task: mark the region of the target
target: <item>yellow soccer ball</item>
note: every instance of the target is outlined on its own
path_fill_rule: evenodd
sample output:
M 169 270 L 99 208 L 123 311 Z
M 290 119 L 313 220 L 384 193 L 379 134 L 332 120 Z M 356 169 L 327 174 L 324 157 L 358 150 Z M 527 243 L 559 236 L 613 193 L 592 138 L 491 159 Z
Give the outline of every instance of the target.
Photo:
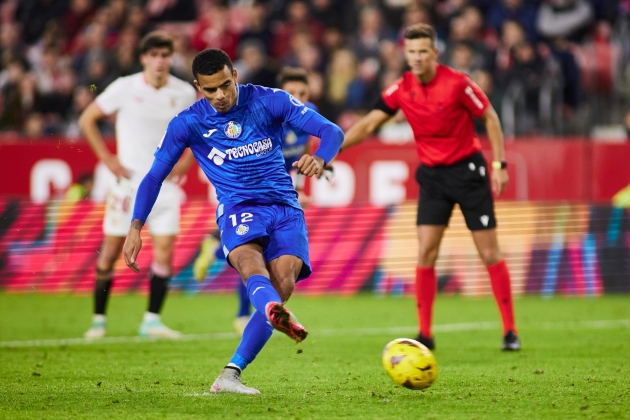
M 398 338 L 388 343 L 383 350 L 382 361 L 384 368 L 391 378 L 398 384 L 412 390 L 420 390 L 425 389 L 432 385 L 437 378 L 438 374 L 437 364 L 435 358 L 431 352 L 427 347 L 415 340 L 406 338 Z

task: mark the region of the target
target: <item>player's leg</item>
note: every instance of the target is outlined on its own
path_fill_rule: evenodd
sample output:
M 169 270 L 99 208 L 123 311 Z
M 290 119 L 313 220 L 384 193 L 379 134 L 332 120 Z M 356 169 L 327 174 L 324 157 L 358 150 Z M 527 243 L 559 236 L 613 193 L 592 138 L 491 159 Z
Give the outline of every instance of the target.
M 97 259 L 96 272 L 96 284 L 94 294 L 95 311 L 91 327 L 85 334 L 85 338 L 98 338 L 105 335 L 106 321 L 105 312 L 112 285 L 112 278 L 114 265 L 121 253 L 125 238 L 127 234 L 132 216 L 134 189 L 129 180 L 122 179 L 118 181 L 111 187 L 106 201 L 103 225 L 104 239 Z
M 435 343 L 432 333 L 432 321 L 433 307 L 437 291 L 437 279 L 434 266 L 438 256 L 440 244 L 452 212 L 454 202 L 445 195 L 443 190 L 444 186 L 441 177 L 442 170 L 426 167 L 421 165 L 416 172 L 416 179 L 420 186 L 420 191 L 416 221 L 419 247 L 418 262 L 416 269 L 415 287 L 419 333 L 416 339 L 430 349 L 435 349 Z
M 218 219 L 223 231 L 222 242 L 229 251 L 228 260 L 244 279 L 250 299 L 255 310 L 244 331 L 241 342 L 229 363 L 211 387 L 210 393 L 227 392 L 257 394 L 257 390 L 246 387 L 240 382 L 240 373 L 251 363 L 267 342 L 273 331 L 272 326 L 298 340 L 306 338 L 306 332 L 293 316 L 282 304 L 292 293 L 296 280 L 310 274 L 310 264 L 308 264 L 308 250 L 305 225 L 302 212 L 289 210 L 290 216 L 284 217 L 287 210 L 268 207 L 263 209 L 255 208 L 233 208 L 228 216 Z M 283 251 L 289 243 L 301 258 L 290 255 Z M 233 221 L 236 216 L 248 222 L 239 224 Z
M 101 245 L 96 266 L 96 282 L 94 292 L 94 311 L 92 325 L 84 335 L 87 338 L 100 338 L 104 336 L 106 332 L 106 311 L 111 289 L 114 264 L 121 253 L 125 238 L 120 236 L 110 236 L 106 235 Z
M 515 323 L 514 311 L 510 275 L 506 263 L 501 254 L 499 247 L 495 228 L 472 231 L 472 235 L 479 254 L 488 271 L 494 296 L 500 312 L 503 324 L 503 333 L 504 337 L 502 350 L 520 350 L 520 342 L 518 338 Z
M 244 386 L 240 378 L 243 370 L 253 361 L 272 335 L 273 327 L 267 322 L 266 309 L 267 304 L 271 302 L 280 302 L 281 298 L 272 286 L 263 256 L 263 248 L 259 241 L 255 241 L 238 246 L 229 252 L 228 261 L 239 273 L 244 278 L 248 293 L 256 310 L 245 327 L 241 341 L 230 361 L 210 388 L 210 393 L 219 393 L 224 392 L 250 394 L 259 394 L 258 390 Z
M 235 319 L 233 325 L 238 334 L 242 336 L 244 331 L 245 327 L 249 321 L 251 316 L 251 305 L 246 286 L 243 281 L 239 281 L 237 285 L 237 291 L 239 302 L 239 306 L 236 318 Z
M 144 337 L 159 338 L 169 338 L 173 339 L 181 337 L 181 333 L 165 326 L 160 319 L 160 313 L 168 292 L 168 286 L 172 273 L 172 263 L 176 236 L 179 232 L 180 220 L 180 190 L 176 185 L 170 182 L 164 182 L 155 204 L 147 220 L 146 224 L 151 235 L 153 247 L 153 260 L 151 264 L 149 276 L 150 282 L 149 305 L 139 329 L 139 335 Z
M 433 307 L 437 291 L 437 279 L 435 271 L 435 265 L 439 251 L 439 247 L 445 230 L 447 226 L 443 225 L 419 225 L 417 229 L 419 244 L 418 264 L 416 268 L 415 290 L 416 294 L 417 313 L 419 326 L 419 333 L 417 340 L 419 341 L 430 349 L 435 349 L 435 342 L 432 333 L 432 321 Z
M 147 310 L 144 315 L 142 324 L 139 329 L 139 335 L 144 337 L 159 338 L 179 338 L 182 334 L 167 327 L 162 322 L 160 316 L 161 311 L 168 292 L 168 286 L 172 273 L 172 264 L 174 245 L 176 239 L 175 235 L 152 235 L 153 253 L 153 261 L 150 268 L 149 278 L 150 282 L 149 301 Z
M 471 231 L 477 250 L 488 271 L 494 296 L 500 311 L 503 323 L 503 350 L 519 350 L 520 346 L 515 325 L 510 276 L 505 262 L 499 248 L 496 231 L 496 219 L 494 209 L 494 203 L 487 170 L 487 163 L 481 154 L 477 154 L 466 160 L 465 164 L 458 167 L 457 172 L 452 175 L 461 182 L 461 187 L 458 192 L 457 200 L 465 218 L 467 226 Z
M 271 281 L 274 287 L 278 292 L 283 301 L 268 305 L 267 309 L 267 317 L 274 328 L 284 333 L 298 342 L 304 341 L 308 334 L 305 328 L 301 325 L 297 319 L 284 305 L 293 293 L 297 279 L 302 271 L 303 265 L 302 259 L 293 255 L 283 255 L 270 261 L 268 266 L 271 276 Z
M 208 269 L 217 258 L 216 255 L 216 251 L 221 247 L 220 234 L 218 229 L 212 232 L 204 238 L 200 247 L 200 251 L 193 264 L 193 276 L 197 281 L 201 281 L 204 279 Z

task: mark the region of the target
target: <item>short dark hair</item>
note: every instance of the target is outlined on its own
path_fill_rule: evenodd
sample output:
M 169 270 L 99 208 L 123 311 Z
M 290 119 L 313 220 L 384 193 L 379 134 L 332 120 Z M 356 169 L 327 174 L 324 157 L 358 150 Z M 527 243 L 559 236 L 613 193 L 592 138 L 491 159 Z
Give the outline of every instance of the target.
M 436 45 L 437 39 L 437 34 L 434 28 L 430 25 L 422 23 L 411 25 L 406 28 L 403 35 L 404 39 L 417 39 L 426 38 L 430 39 L 433 45 Z
M 155 48 L 167 48 L 172 54 L 174 50 L 174 45 L 173 38 L 165 31 L 158 30 L 147 33 L 142 39 L 141 38 L 139 52 L 141 55 L 146 53 Z
M 214 48 L 206 49 L 200 52 L 194 57 L 192 65 L 192 72 L 195 78 L 199 75 L 212 75 L 223 70 L 226 65 L 231 73 L 233 69 L 232 62 L 228 55 L 222 50 Z
M 294 67 L 284 67 L 278 75 L 277 78 L 277 85 L 280 87 L 286 83 L 295 81 L 305 83 L 303 84 L 308 84 L 308 75 L 305 69 Z

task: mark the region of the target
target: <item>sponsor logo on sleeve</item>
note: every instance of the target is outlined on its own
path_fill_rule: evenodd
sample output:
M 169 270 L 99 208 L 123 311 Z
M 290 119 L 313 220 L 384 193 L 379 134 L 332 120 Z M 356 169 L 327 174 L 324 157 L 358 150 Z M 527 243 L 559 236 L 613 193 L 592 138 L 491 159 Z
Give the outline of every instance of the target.
M 293 96 L 292 95 L 288 95 L 290 96 L 290 101 L 294 106 L 301 107 L 305 105 L 299 100 Z

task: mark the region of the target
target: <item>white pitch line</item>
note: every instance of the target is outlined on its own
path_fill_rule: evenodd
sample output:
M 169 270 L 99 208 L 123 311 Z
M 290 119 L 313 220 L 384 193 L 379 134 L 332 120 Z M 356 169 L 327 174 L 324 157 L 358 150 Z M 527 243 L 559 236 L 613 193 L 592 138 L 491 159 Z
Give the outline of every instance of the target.
M 78 345 L 131 343 L 144 343 L 168 340 L 151 339 L 134 336 L 123 336 L 119 337 L 106 337 L 99 339 L 74 338 L 16 341 L 0 341 L 0 348 L 19 348 Z M 590 321 L 544 322 L 535 326 L 531 326 L 525 329 L 595 329 L 630 328 L 630 319 L 620 319 L 616 320 L 596 320 Z M 337 329 L 323 329 L 312 332 L 311 337 L 326 336 L 355 336 L 378 335 L 415 334 L 417 326 L 407 326 L 405 327 L 396 327 Z M 456 323 L 435 325 L 432 329 L 436 332 L 443 333 L 461 331 L 479 331 L 496 329 L 500 327 L 500 322 L 471 322 L 469 323 Z M 233 339 L 238 337 L 236 333 L 228 332 L 220 333 L 198 334 L 187 334 L 174 341 L 205 341 Z

